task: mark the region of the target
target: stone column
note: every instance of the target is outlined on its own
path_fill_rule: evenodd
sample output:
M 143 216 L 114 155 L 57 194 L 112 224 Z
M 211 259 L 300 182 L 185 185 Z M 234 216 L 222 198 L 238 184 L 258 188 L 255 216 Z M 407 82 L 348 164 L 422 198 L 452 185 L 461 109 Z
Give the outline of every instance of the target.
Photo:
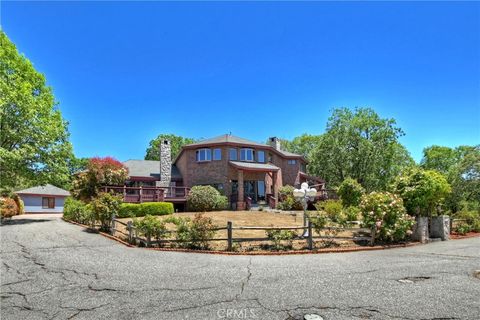
M 169 187 L 171 180 L 171 169 L 172 165 L 171 156 L 171 146 L 169 140 L 165 139 L 165 140 L 160 141 L 159 151 L 160 155 L 160 181 L 156 182 L 158 187 Z
M 449 240 L 450 228 L 450 217 L 445 215 L 442 215 L 434 217 L 431 218 L 430 227 L 430 237 L 433 238 L 439 238 L 443 241 Z
M 277 181 L 278 183 L 278 172 L 276 171 L 275 170 L 272 174 L 272 180 L 273 192 L 273 196 L 275 199 L 275 208 L 278 203 L 278 197 L 279 195 L 278 188 L 279 190 L 278 186 Z
M 237 210 L 243 210 L 245 209 L 244 194 L 244 174 L 243 170 L 238 170 L 238 191 L 237 206 Z
M 429 222 L 428 217 L 417 216 L 416 218 L 416 222 L 413 228 L 412 240 L 419 241 L 425 243 L 428 241 L 429 237 Z

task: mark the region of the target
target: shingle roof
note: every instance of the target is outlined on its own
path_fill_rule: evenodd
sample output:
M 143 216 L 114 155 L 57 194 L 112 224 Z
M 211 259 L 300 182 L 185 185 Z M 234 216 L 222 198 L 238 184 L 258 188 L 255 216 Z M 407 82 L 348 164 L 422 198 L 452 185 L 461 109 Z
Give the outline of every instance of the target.
M 221 143 L 232 143 L 249 145 L 256 146 L 267 147 L 271 147 L 265 143 L 261 143 L 242 138 L 229 134 L 223 134 L 225 135 L 218 136 L 213 138 L 207 139 L 191 144 L 186 145 L 186 147 L 190 147 L 206 145 Z M 297 154 L 282 150 L 276 150 L 285 156 L 296 157 L 303 157 Z
M 20 194 L 34 194 L 42 195 L 63 196 L 70 196 L 69 192 L 63 189 L 57 187 L 50 184 L 47 184 L 43 186 L 37 186 L 15 192 L 15 193 Z
M 247 170 L 249 169 L 254 170 L 277 171 L 281 168 L 274 165 L 266 163 L 245 162 L 235 161 L 229 161 L 229 163 L 238 168 L 243 168 Z
M 129 172 L 129 176 L 138 177 L 152 177 L 160 179 L 160 161 L 150 160 L 128 160 L 122 163 L 127 167 Z M 172 178 L 181 178 L 181 175 L 178 169 L 175 165 L 172 165 Z

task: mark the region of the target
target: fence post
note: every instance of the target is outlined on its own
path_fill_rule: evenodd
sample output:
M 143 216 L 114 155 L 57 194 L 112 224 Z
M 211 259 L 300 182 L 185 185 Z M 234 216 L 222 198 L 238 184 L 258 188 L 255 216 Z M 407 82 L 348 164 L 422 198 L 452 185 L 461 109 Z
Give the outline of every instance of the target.
M 229 221 L 227 223 L 227 251 L 232 251 L 232 247 L 233 242 L 232 235 L 232 223 L 233 222 Z
M 149 233 L 146 238 L 147 244 L 146 243 L 147 247 L 151 247 L 151 237 Z
M 110 231 L 111 235 L 114 235 L 115 233 L 116 222 L 115 224 L 116 215 L 114 213 L 112 217 Z
M 373 228 L 372 226 L 371 232 L 371 236 L 370 245 L 373 246 L 374 246 L 376 234 L 376 224 Z
M 312 226 L 312 222 L 310 221 L 308 221 L 308 248 L 309 250 L 313 250 L 313 239 Z
M 133 238 L 132 221 L 128 221 L 127 223 L 128 237 L 129 243 L 132 244 L 133 240 L 132 242 Z

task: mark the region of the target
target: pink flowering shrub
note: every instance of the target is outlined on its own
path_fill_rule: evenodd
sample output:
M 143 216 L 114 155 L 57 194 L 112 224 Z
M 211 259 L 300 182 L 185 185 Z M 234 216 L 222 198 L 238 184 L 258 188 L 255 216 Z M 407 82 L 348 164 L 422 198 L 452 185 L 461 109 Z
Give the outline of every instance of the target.
M 406 214 L 402 199 L 397 195 L 387 192 L 374 192 L 363 196 L 361 201 L 360 206 L 364 219 L 364 227 L 377 229 L 376 236 L 375 238 L 383 242 L 398 242 L 406 239 L 409 234 L 411 234 L 411 229 L 414 223 L 413 218 Z

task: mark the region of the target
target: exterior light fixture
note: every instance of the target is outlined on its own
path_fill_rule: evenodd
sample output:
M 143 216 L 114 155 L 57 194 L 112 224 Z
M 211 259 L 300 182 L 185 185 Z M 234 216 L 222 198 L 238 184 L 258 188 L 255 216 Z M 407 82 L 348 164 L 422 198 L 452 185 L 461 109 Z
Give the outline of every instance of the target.
M 305 227 L 304 232 L 302 236 L 304 237 L 308 237 L 309 236 L 307 226 L 308 221 L 306 212 L 307 210 L 308 205 L 308 201 L 312 201 L 314 200 L 317 193 L 317 190 L 314 188 L 309 188 L 308 183 L 304 182 L 303 184 L 302 182 L 300 189 L 294 189 L 293 194 L 293 195 L 297 200 L 301 202 L 302 205 L 304 210 L 303 217 L 303 226 Z

